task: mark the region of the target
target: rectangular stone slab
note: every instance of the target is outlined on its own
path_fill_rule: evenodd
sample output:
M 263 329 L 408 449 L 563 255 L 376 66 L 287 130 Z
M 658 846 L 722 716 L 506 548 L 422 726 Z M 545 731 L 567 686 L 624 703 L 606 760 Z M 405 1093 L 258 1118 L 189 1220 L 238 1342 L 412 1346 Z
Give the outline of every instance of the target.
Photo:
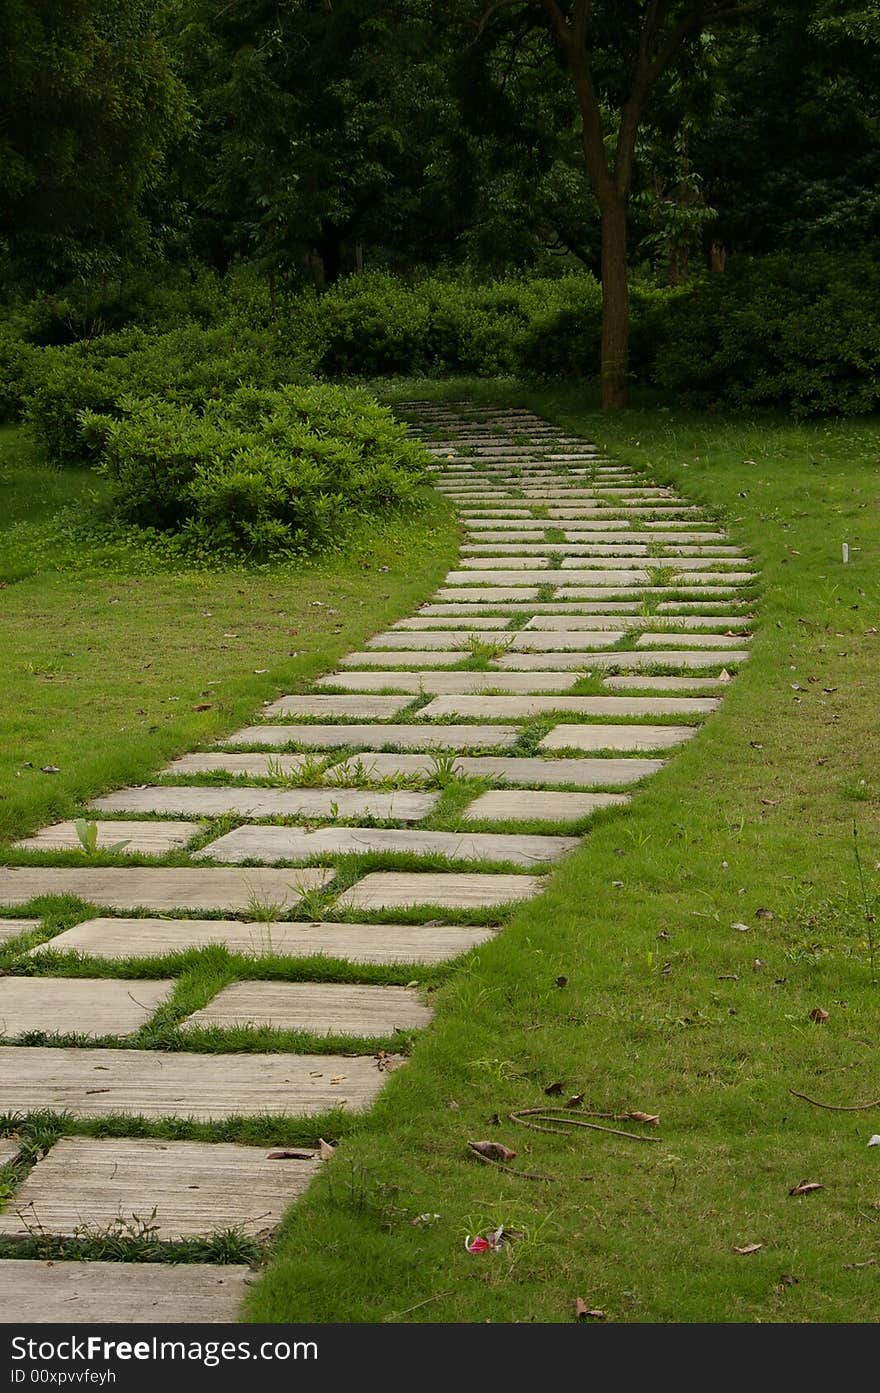
M 320 757 L 310 754 L 235 754 L 216 752 L 196 753 L 181 757 L 164 768 L 160 773 L 172 776 L 204 773 L 217 770 L 244 777 L 268 777 L 279 774 L 288 777 L 296 777 L 306 767 L 320 761 Z M 332 763 L 334 756 L 327 756 L 327 762 Z
M 497 660 L 499 668 L 506 670 L 519 670 L 552 661 L 560 667 L 570 658 L 573 670 L 586 666 L 597 668 L 618 667 L 625 670 L 635 670 L 653 666 L 662 666 L 678 668 L 701 668 L 739 665 L 748 660 L 749 652 L 742 650 L 733 651 L 725 650 L 697 651 L 688 649 L 670 650 L 645 650 L 618 650 L 610 652 L 591 652 L 588 657 L 565 654 L 533 654 L 505 655 Z
M 83 1231 L 101 1232 L 148 1218 L 157 1238 L 170 1241 L 208 1236 L 234 1227 L 250 1236 L 266 1236 L 278 1226 L 287 1207 L 302 1194 L 320 1166 L 316 1153 L 306 1153 L 307 1159 L 269 1160 L 272 1149 L 235 1144 L 122 1138 L 104 1139 L 62 1137 L 34 1166 L 0 1218 L 0 1234 L 24 1237 L 36 1227 L 41 1233 L 71 1237 Z
M 630 800 L 626 795 L 607 793 L 593 793 L 544 792 L 535 790 L 492 790 L 484 793 L 466 807 L 462 815 L 466 821 L 489 820 L 501 821 L 540 820 L 555 822 L 576 821 L 604 808 L 625 806 Z
M 241 1116 L 310 1116 L 338 1107 L 355 1112 L 369 1106 L 386 1079 L 373 1058 L 332 1055 L 280 1054 L 198 1054 L 136 1050 L 0 1046 L 0 1111 L 28 1112 L 42 1108 L 87 1119 L 121 1113 L 153 1119 L 174 1117 L 205 1121 Z
M 101 918 L 83 922 L 30 951 L 75 951 L 114 961 L 131 957 L 159 957 L 219 943 L 231 952 L 257 957 L 274 955 L 300 958 L 319 955 L 361 963 L 434 962 L 450 960 L 493 936 L 490 929 L 464 926 L 410 926 L 390 924 L 251 922 L 224 920 L 141 919 Z
M 0 1167 L 12 1164 L 19 1156 L 21 1149 L 21 1142 L 15 1138 L 0 1137 Z
M 234 1322 L 254 1276 L 248 1266 L 221 1265 L 7 1259 L 0 1261 L 0 1308 L 6 1321 L 18 1324 L 122 1324 L 126 1325 L 178 1323 L 221 1324 Z
M 0 946 L 25 932 L 38 928 L 41 921 L 37 919 L 2 919 L 0 923 Z
M 424 855 L 441 855 L 454 859 L 482 859 L 510 862 L 527 866 L 556 860 L 577 845 L 577 839 L 431 831 L 418 831 L 360 827 L 326 827 L 313 830 L 285 827 L 247 825 L 234 829 L 209 844 L 196 854 L 199 860 L 233 863 L 249 860 L 264 862 L 305 860 L 314 856 L 374 853 Z
M 0 869 L 0 904 L 23 904 L 39 896 L 54 895 L 73 895 L 93 904 L 124 910 L 128 909 L 247 911 L 254 900 L 282 905 L 286 909 L 293 908 L 300 900 L 302 890 L 322 887 L 333 878 L 333 871 L 317 867 L 298 869 L 294 878 L 290 872 L 252 868 L 246 870 L 189 868 L 90 868 L 16 867 Z
M 317 1035 L 346 1035 L 362 1037 L 392 1036 L 397 1030 L 423 1028 L 430 1023 L 433 1013 L 412 989 L 399 986 L 302 982 L 237 982 L 226 987 L 203 1008 L 196 1011 L 182 1023 L 182 1029 L 217 1027 L 225 1028 L 263 1026 L 275 1029 L 307 1031 Z
M 505 616 L 476 616 L 463 623 L 459 620 L 445 620 L 441 617 L 435 618 L 418 616 L 398 621 L 391 632 L 402 631 L 440 631 L 449 629 L 465 635 L 470 631 L 489 630 L 505 630 L 509 621 Z
M 192 822 L 128 821 L 100 821 L 96 822 L 99 850 L 109 848 L 123 841 L 128 843 L 116 854 L 125 855 L 138 854 L 161 855 L 184 846 L 204 831 L 205 824 Z M 52 850 L 83 850 L 74 822 L 70 821 L 47 826 L 32 836 L 14 843 L 18 849 L 39 851 Z M 94 806 L 106 806 L 105 800 L 98 799 Z
M 506 602 L 497 606 L 474 606 L 452 603 L 427 604 L 422 607 L 420 613 L 429 617 L 448 618 L 461 618 L 473 613 L 480 614 L 484 608 L 499 612 L 509 619 L 514 617 L 546 615 L 558 616 L 566 620 L 574 616 L 598 614 L 605 616 L 624 614 L 639 616 L 641 607 L 637 600 L 611 601 L 604 599 L 600 602 L 582 601 L 518 602 Z
M 546 692 L 567 691 L 577 680 L 576 672 L 538 670 L 526 673 L 494 671 L 460 671 L 453 673 L 439 673 L 435 672 L 411 673 L 390 670 L 385 672 L 335 673 L 318 680 L 329 685 L 344 685 L 354 689 L 391 686 L 418 694 L 474 693 L 489 690 L 504 692 Z
M 719 676 L 654 676 L 622 675 L 605 677 L 602 681 L 603 687 L 616 691 L 623 690 L 637 692 L 661 692 L 717 690 L 732 678 Z
M 340 665 L 347 668 L 422 668 L 435 669 L 456 667 L 468 655 L 466 651 L 454 648 L 453 644 L 447 644 L 446 650 L 428 649 L 409 650 L 405 652 L 373 650 L 355 651 L 339 659 Z
M 470 655 L 474 644 L 504 646 L 513 635 L 485 634 L 465 629 L 444 629 L 436 631 L 391 631 L 379 634 L 368 640 L 368 648 L 380 650 L 402 650 L 408 659 L 408 650 L 438 650 L 455 654 L 455 660 L 460 661 Z M 499 624 L 504 625 L 506 621 L 501 619 Z
M 40 1031 L 58 1035 L 79 1034 L 95 1038 L 107 1035 L 129 1035 L 138 1030 L 169 995 L 174 984 L 170 981 L 5 976 L 0 978 L 0 1037 L 13 1038 L 27 1033 Z
M 447 601 L 455 603 L 477 604 L 490 606 L 505 602 L 537 600 L 539 592 L 536 588 L 523 587 L 508 587 L 475 585 L 461 588 L 443 586 L 435 593 L 436 601 Z
M 511 784 L 527 786 L 543 786 L 572 783 L 583 786 L 630 784 L 658 771 L 664 762 L 658 760 L 570 759 L 549 759 L 541 757 L 458 756 L 454 765 L 456 776 L 503 779 Z M 361 757 L 368 776 L 378 779 L 395 774 L 431 774 L 435 766 L 428 755 L 378 754 Z
M 152 788 L 122 790 L 95 801 L 103 809 L 165 813 L 188 813 L 214 817 L 229 813 L 247 817 L 316 816 L 329 817 L 335 814 L 340 817 L 371 817 L 404 821 L 417 821 L 427 816 L 434 807 L 438 795 L 403 791 L 383 792 L 368 792 L 358 789 L 289 789 L 171 786 L 157 786 Z
M 422 905 L 468 910 L 506 905 L 528 899 L 540 893 L 545 886 L 541 877 L 481 874 L 373 872 L 347 890 L 338 902 L 339 907 L 367 910 L 400 909 Z
M 402 725 L 288 726 L 255 726 L 239 732 L 228 743 L 279 746 L 294 741 L 322 749 L 347 746 L 378 750 L 386 746 L 419 749 L 449 749 L 511 746 L 518 734 L 516 726 L 448 726 L 429 729 L 417 724 Z
M 631 698 L 612 696 L 534 696 L 520 697 L 464 695 L 460 697 L 437 697 L 419 712 L 429 719 L 458 714 L 489 719 L 495 717 L 516 717 L 522 719 L 535 715 L 568 712 L 589 716 L 639 717 L 660 715 L 709 714 L 718 707 L 718 698 L 651 698 Z
M 605 749 L 626 750 L 649 750 L 671 748 L 691 738 L 697 732 L 697 727 L 677 726 L 575 724 L 560 724 L 552 729 L 539 744 L 539 749 L 552 750 L 569 748 L 591 750 Z
M 480 572 L 461 570 L 448 573 L 444 582 L 447 587 L 466 586 L 473 584 L 478 579 L 492 586 L 505 587 L 551 585 L 620 586 L 645 584 L 649 579 L 646 570 L 616 569 L 602 567 L 604 569 L 569 571 L 547 570 L 504 570 Z
M 291 716 L 340 716 L 357 719 L 389 719 L 399 714 L 409 703 L 400 697 L 391 695 L 381 696 L 309 695 L 290 695 L 266 704 L 263 708 L 262 715 L 268 718 L 282 715 Z
M 644 648 L 660 648 L 677 643 L 695 648 L 716 649 L 728 649 L 734 645 L 741 646 L 749 641 L 749 635 L 741 635 L 734 639 L 728 634 L 702 633 L 693 633 L 677 636 L 668 629 L 660 632 L 642 633 L 637 640 L 637 646 Z
M 572 631 L 618 625 L 627 628 L 640 625 L 644 620 L 643 616 L 635 615 L 631 618 L 621 619 L 617 614 L 593 615 L 538 614 L 532 617 L 521 632 L 567 630 Z M 729 616 L 681 615 L 669 620 L 669 627 L 666 633 L 671 634 L 678 630 L 721 629 L 730 622 Z M 748 620 L 744 620 L 742 626 L 737 622 L 737 630 L 748 627 Z
M 515 633 L 509 646 L 510 651 L 548 651 L 552 652 L 568 650 L 586 651 L 599 649 L 612 645 L 623 637 L 624 630 L 603 630 L 598 628 L 543 631 L 526 628 Z

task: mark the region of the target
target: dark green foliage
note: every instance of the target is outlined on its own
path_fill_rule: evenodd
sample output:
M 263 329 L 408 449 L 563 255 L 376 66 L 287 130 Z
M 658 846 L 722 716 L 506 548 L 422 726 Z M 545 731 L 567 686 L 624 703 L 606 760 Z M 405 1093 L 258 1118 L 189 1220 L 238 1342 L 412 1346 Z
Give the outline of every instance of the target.
M 277 335 L 268 329 L 250 329 L 236 322 L 207 328 L 191 323 L 164 334 L 151 335 L 137 328 L 63 348 L 43 349 L 36 364 L 32 359 L 26 363 L 31 379 L 23 415 L 54 461 L 60 463 L 93 457 L 94 450 L 80 428 L 80 415 L 84 410 L 119 416 L 123 398 L 160 397 L 174 403 L 195 405 L 231 392 L 244 383 L 269 387 L 301 377 L 303 368 L 281 351 Z
M 86 412 L 80 421 L 83 437 L 99 458 L 99 471 L 111 480 L 113 509 L 121 520 L 141 526 L 180 533 L 195 544 L 263 556 L 278 552 L 303 553 L 324 547 L 340 537 L 352 516 L 413 503 L 424 472 L 425 452 L 365 391 L 314 384 L 273 390 L 242 387 L 220 400 L 207 401 L 201 409 L 152 398 L 122 400 L 119 416 Z
M 867 253 L 848 256 L 821 254 L 776 257 L 732 263 L 726 275 L 712 277 L 673 299 L 660 325 L 654 376 L 657 383 L 689 401 L 746 408 L 757 406 L 782 407 L 797 416 L 868 413 L 880 406 L 880 257 Z
M 543 340 L 558 314 L 566 310 L 589 317 L 600 296 L 598 283 L 586 273 L 557 278 L 517 278 L 481 284 L 470 280 L 432 277 L 408 283 L 387 273 L 374 273 L 344 279 L 322 294 L 309 291 L 289 301 L 290 333 L 298 338 L 316 369 L 326 374 L 363 375 L 470 372 L 488 376 L 526 371 L 545 371 L 541 358 Z M 583 370 L 590 374 L 598 372 L 598 345 L 587 343 L 581 355 Z
M 20 277 L 45 286 L 72 274 L 105 277 L 119 257 L 147 244 L 148 230 L 138 205 L 160 171 L 164 146 L 184 127 L 186 96 L 155 27 L 156 0 L 6 0 L 0 10 L 0 248 Z

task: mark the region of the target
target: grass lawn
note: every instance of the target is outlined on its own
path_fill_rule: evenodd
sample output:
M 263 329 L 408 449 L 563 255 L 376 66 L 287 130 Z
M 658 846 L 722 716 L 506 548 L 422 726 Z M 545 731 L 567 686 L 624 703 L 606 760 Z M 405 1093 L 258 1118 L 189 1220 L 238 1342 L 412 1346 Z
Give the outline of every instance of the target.
M 247 1314 L 254 1321 L 570 1321 L 578 1296 L 615 1322 L 876 1320 L 880 1265 L 880 1150 L 866 1146 L 880 1126 L 880 1110 L 828 1111 L 796 1098 L 792 1090 L 841 1107 L 875 1100 L 880 988 L 872 980 L 866 915 L 853 854 L 856 825 L 869 907 L 878 903 L 880 853 L 877 692 L 880 663 L 880 422 L 797 425 L 771 418 L 753 422 L 649 408 L 606 420 L 578 390 L 530 391 L 503 384 L 408 384 L 382 387 L 387 397 L 475 397 L 533 407 L 719 511 L 761 565 L 762 591 L 754 656 L 704 731 L 638 792 L 629 810 L 600 819 L 580 850 L 554 872 L 547 895 L 520 910 L 497 940 L 469 956 L 437 995 L 437 1021 L 285 1224 L 270 1271 L 252 1291 Z M 622 1121 L 607 1124 L 651 1138 L 636 1141 L 571 1125 L 540 1133 L 508 1120 L 511 1110 L 562 1105 L 574 1094 L 584 1098 L 566 1115 L 659 1113 L 660 1127 Z M 552 1180 L 520 1178 L 482 1164 L 468 1152 L 467 1141 L 497 1140 L 519 1153 L 511 1165 Z M 503 1226 L 519 1233 L 499 1253 L 467 1254 L 464 1237 Z M 825 1188 L 792 1196 L 802 1180 Z M 179 726 L 178 744 L 191 738 L 192 723 Z
M 301 688 L 375 631 L 402 616 L 429 595 L 456 556 L 457 526 L 446 502 L 430 491 L 422 514 L 364 525 L 340 553 L 312 563 L 259 570 L 187 570 L 116 544 L 89 546 L 71 535 L 64 517 L 86 504 L 97 482 L 91 471 L 48 469 L 18 429 L 0 429 L 0 600 L 3 616 L 0 640 L 0 839 L 23 836 L 50 820 L 71 815 L 78 803 L 108 788 L 150 780 L 167 759 L 214 740 L 249 722 L 262 702 Z

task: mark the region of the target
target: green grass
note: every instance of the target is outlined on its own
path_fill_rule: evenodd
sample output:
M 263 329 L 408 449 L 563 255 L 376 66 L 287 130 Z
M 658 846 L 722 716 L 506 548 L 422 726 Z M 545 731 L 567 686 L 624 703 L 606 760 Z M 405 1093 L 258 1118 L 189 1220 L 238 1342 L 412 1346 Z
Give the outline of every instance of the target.
M 844 1322 L 876 1320 L 876 1260 L 880 1258 L 877 1153 L 865 1144 L 880 1127 L 880 1110 L 833 1113 L 795 1098 L 791 1089 L 840 1106 L 877 1097 L 875 1058 L 880 989 L 871 982 L 865 911 L 853 856 L 853 822 L 858 828 L 870 910 L 877 909 L 880 845 L 876 695 L 880 600 L 880 422 L 795 424 L 775 418 L 725 419 L 648 408 L 605 419 L 577 389 L 539 392 L 491 383 L 404 383 L 399 396 L 473 396 L 532 407 L 719 513 L 761 568 L 760 626 L 751 660 L 726 692 L 723 708 L 636 796 L 627 815 L 597 820 L 585 845 L 554 872 L 546 896 L 519 909 L 498 939 L 474 952 L 436 997 L 437 1018 L 362 1124 L 346 1135 L 334 1160 L 285 1221 L 273 1264 L 248 1301 L 252 1321 L 570 1321 L 575 1295 L 624 1322 Z M 509 1120 L 511 1110 L 558 1102 L 583 1093 L 582 1111 L 659 1113 L 654 1146 L 575 1127 L 538 1133 Z M 489 1137 L 519 1151 L 512 1167 L 559 1179 L 526 1180 L 479 1163 L 466 1142 Z M 504 1224 L 523 1234 L 499 1254 L 469 1255 L 463 1238 Z M 826 1188 L 800 1197 L 788 1194 L 804 1178 Z M 849 567 L 839 559 L 843 540 L 852 547 Z M 817 1006 L 830 1013 L 824 1024 L 810 1018 Z M 561 1082 L 562 1100 L 544 1092 Z
M 190 570 L 146 557 L 128 546 L 89 545 L 71 534 L 69 523 L 95 483 L 90 471 L 47 469 L 17 429 L 0 430 L 0 497 L 5 528 L 0 534 L 3 625 L 0 634 L 0 837 L 11 839 L 73 812 L 81 803 L 109 788 L 149 781 L 170 757 L 207 745 L 251 720 L 262 702 L 301 689 L 315 676 L 334 667 L 339 656 L 411 610 L 429 595 L 456 557 L 458 530 L 449 505 L 431 490 L 420 514 L 365 523 L 340 552 L 309 563 L 247 570 Z

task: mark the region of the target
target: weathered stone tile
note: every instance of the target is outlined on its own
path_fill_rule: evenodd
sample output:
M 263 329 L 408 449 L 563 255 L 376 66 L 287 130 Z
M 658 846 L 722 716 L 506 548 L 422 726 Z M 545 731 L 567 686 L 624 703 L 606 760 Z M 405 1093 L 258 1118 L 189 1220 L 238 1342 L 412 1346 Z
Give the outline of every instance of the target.
M 291 909 L 298 903 L 304 890 L 322 886 L 333 878 L 333 871 L 314 867 L 298 870 L 294 879 L 290 872 L 255 868 L 245 870 L 208 868 L 98 868 L 15 867 L 0 869 L 0 904 L 23 904 L 40 896 L 72 895 L 94 904 L 122 910 L 145 908 L 190 911 L 247 911 L 254 902 L 267 902 Z
M 0 1037 L 12 1038 L 35 1032 L 44 1032 L 57 1035 L 77 1034 L 94 1037 L 132 1034 L 145 1024 L 173 988 L 171 980 L 158 981 L 138 980 L 0 976 Z
M 374 828 L 364 827 L 325 827 L 312 830 L 261 825 L 246 825 L 228 832 L 197 853 L 198 859 L 230 863 L 246 861 L 271 862 L 284 860 L 297 861 L 312 857 L 367 853 L 425 855 L 440 855 L 459 860 L 482 859 L 528 865 L 557 860 L 576 845 L 576 841 L 568 838 Z
M 68 1238 L 89 1230 L 96 1233 L 128 1226 L 135 1231 L 144 1220 L 145 1198 L 149 1197 L 150 1227 L 161 1241 L 206 1236 L 232 1228 L 251 1236 L 267 1236 L 278 1226 L 287 1207 L 301 1195 L 320 1166 L 316 1153 L 303 1150 L 303 1157 L 271 1160 L 272 1149 L 235 1144 L 147 1139 L 62 1137 L 34 1166 L 0 1218 L 0 1234 L 25 1237 L 34 1231 Z
M 543 885 L 541 878 L 515 875 L 490 875 L 484 874 L 373 872 L 347 890 L 338 902 L 339 907 L 367 910 L 400 909 L 423 905 L 465 910 L 506 905 L 528 899 L 541 892 Z
M 226 1028 L 266 1026 L 272 1029 L 306 1031 L 316 1035 L 391 1036 L 398 1030 L 423 1028 L 430 1023 L 433 1013 L 414 990 L 402 986 L 300 982 L 260 982 L 244 981 L 228 985 L 204 1007 L 196 1011 L 182 1023 L 182 1029 L 217 1027 Z
M 311 1116 L 337 1107 L 357 1112 L 370 1104 L 386 1079 L 373 1058 L 332 1055 L 272 1054 L 215 1054 L 94 1048 L 87 1049 L 0 1045 L 0 1111 L 23 1112 L 45 1109 L 81 1118 L 103 1117 L 121 1113 L 153 1119 L 176 1117 L 204 1122 L 238 1116 Z

